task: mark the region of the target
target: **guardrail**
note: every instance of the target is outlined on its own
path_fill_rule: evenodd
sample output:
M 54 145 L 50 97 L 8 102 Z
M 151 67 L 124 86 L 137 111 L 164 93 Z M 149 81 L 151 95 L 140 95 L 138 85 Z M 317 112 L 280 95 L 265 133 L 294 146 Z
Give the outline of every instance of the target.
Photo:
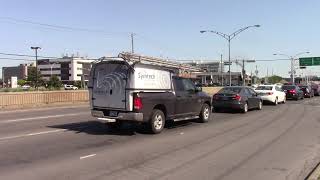
M 76 91 L 49 91 L 27 92 L 10 92 L 0 93 L 0 109 L 9 108 L 15 108 L 30 106 L 39 106 L 51 104 L 73 104 L 83 102 L 88 102 L 89 98 L 88 91 L 84 90 L 78 90 Z

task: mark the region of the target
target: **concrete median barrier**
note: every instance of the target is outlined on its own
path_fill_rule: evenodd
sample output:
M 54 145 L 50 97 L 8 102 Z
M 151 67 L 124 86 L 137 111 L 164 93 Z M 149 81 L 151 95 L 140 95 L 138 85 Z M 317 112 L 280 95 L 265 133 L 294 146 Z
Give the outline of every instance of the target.
M 28 107 L 38 107 L 52 105 L 69 104 L 88 103 L 89 98 L 88 91 L 86 90 L 78 90 L 76 91 L 50 91 L 28 92 L 12 92 L 0 93 L 0 109 L 10 109 Z
M 203 91 L 210 95 L 214 95 L 215 94 L 224 87 L 203 87 L 203 89 L 202 87 Z

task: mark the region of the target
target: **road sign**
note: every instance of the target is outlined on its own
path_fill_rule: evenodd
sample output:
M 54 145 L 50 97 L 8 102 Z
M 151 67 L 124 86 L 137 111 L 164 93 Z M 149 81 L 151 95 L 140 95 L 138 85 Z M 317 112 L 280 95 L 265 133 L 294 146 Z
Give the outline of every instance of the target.
M 299 58 L 299 65 L 302 66 L 319 66 L 320 64 L 320 57 L 306 57 L 304 58 Z
M 305 58 L 299 58 L 299 65 L 302 66 L 312 66 L 313 64 L 313 58 L 312 57 L 309 57 Z
M 320 65 L 320 57 L 314 57 L 313 60 L 313 65 Z

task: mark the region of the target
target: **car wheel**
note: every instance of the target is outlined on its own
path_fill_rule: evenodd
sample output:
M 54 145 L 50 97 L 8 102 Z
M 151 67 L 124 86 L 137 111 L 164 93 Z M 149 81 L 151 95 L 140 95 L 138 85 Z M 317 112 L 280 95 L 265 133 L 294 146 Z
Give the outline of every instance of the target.
M 210 118 L 211 112 L 210 106 L 208 104 L 204 104 L 202 107 L 200 114 L 199 122 L 203 123 L 208 122 Z
M 277 106 L 278 104 L 278 98 L 277 96 L 274 102 L 274 105 Z
M 163 129 L 165 125 L 165 118 L 164 114 L 161 110 L 157 109 L 154 109 L 152 113 L 152 116 L 149 122 L 149 130 L 150 130 L 152 134 L 156 134 L 160 133 Z
M 247 113 L 248 111 L 248 103 L 246 101 L 243 107 L 242 112 L 243 113 Z
M 259 101 L 258 108 L 258 110 L 262 110 L 263 102 L 261 101 Z

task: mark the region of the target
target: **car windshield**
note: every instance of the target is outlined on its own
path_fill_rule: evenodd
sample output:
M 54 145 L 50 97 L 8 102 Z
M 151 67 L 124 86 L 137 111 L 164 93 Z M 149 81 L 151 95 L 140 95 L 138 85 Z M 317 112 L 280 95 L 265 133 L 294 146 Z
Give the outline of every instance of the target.
M 236 94 L 240 93 L 240 92 L 242 88 L 238 87 L 226 87 L 222 89 L 217 93 L 222 94 Z
M 282 86 L 282 89 L 285 90 L 291 90 L 295 89 L 295 86 Z
M 273 86 L 259 86 L 255 89 L 258 90 L 272 90 L 273 88 Z

